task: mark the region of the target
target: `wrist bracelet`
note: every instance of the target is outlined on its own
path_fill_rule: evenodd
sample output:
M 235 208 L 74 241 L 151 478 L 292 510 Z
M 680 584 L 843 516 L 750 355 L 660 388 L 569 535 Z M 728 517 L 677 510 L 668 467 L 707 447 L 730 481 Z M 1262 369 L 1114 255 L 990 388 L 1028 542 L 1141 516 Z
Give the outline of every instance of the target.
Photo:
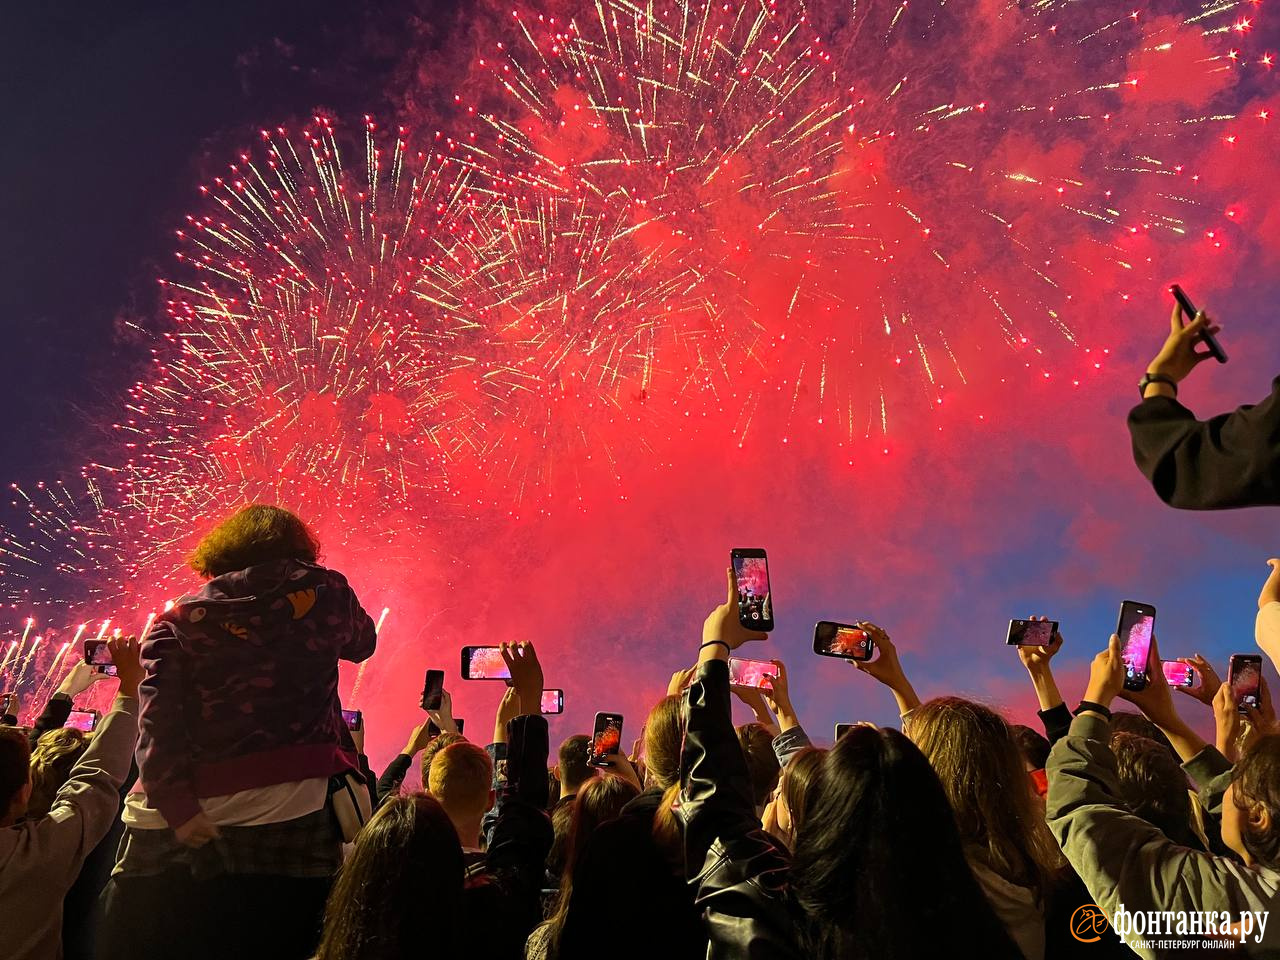
M 1073 713 L 1074 716 L 1079 716 L 1082 712 L 1090 711 L 1098 713 L 1102 715 L 1109 721 L 1112 716 L 1111 712 L 1108 708 L 1097 702 L 1085 700 L 1081 700 L 1077 708 Z
M 726 642 L 722 640 L 713 640 L 701 644 L 699 650 L 704 649 L 709 646 L 720 645 L 725 647 L 726 651 L 732 652 L 732 647 Z

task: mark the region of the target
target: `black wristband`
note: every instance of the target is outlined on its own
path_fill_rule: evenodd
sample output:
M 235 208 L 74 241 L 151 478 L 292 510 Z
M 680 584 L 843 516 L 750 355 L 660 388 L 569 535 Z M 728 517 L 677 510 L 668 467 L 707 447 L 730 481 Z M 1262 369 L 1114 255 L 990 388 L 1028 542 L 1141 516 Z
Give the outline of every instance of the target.
M 1145 393 L 1146 387 L 1153 383 L 1158 383 L 1167 385 L 1171 388 L 1176 399 L 1178 392 L 1178 386 L 1176 381 L 1167 375 L 1147 373 L 1139 381 L 1140 398 L 1146 399 Z
M 726 642 L 722 640 L 713 640 L 700 644 L 700 650 L 710 646 L 717 645 L 721 645 L 725 647 L 726 651 L 732 652 L 732 647 Z
M 1074 712 L 1074 716 L 1079 716 L 1082 712 L 1090 711 L 1098 713 L 1102 715 L 1109 721 L 1112 715 L 1110 710 L 1101 704 L 1091 701 L 1081 700 L 1078 706 Z

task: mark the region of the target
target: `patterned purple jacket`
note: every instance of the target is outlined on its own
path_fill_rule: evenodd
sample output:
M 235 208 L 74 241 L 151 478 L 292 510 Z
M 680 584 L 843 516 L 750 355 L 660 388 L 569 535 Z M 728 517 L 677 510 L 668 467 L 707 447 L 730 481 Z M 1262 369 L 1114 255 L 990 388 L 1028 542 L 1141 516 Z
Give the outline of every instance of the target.
M 361 662 L 373 654 L 376 642 L 375 626 L 342 575 L 319 566 L 290 560 L 267 563 L 211 579 L 195 596 L 185 597 L 157 620 L 141 646 L 147 675 L 140 689 L 140 735 L 137 756 L 143 790 L 172 827 L 181 826 L 200 811 L 198 799 L 359 769 L 341 718 L 338 691 L 338 660 Z

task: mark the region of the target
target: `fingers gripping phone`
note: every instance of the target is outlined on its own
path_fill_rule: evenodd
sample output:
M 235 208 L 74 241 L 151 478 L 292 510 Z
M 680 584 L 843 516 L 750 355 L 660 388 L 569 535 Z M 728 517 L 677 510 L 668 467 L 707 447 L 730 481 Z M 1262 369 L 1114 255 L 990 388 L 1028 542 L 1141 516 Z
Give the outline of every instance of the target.
M 1204 342 L 1210 353 L 1219 363 L 1227 363 L 1228 357 L 1217 338 L 1207 328 L 1200 333 L 1199 338 Z M 1169 288 L 1170 292 L 1181 308 L 1188 322 L 1196 316 L 1198 311 L 1178 284 L 1172 284 Z
M 511 680 L 511 674 L 502 655 L 501 647 L 496 646 L 466 646 L 462 648 L 460 673 L 464 680 Z
M 623 721 L 622 715 L 609 713 L 597 713 L 595 720 L 591 745 L 589 749 L 588 766 L 604 766 L 610 757 L 616 755 L 620 750 Z
M 1127 600 L 1122 602 L 1116 634 L 1120 641 L 1125 671 L 1124 688 L 1139 691 L 1146 688 L 1150 681 L 1148 662 L 1154 628 L 1155 610 L 1153 605 Z
M 815 624 L 813 644 L 813 652 L 818 655 L 855 661 L 867 661 L 872 658 L 874 651 L 874 642 L 870 634 L 860 626 L 828 621 L 820 621 Z
M 731 551 L 731 562 L 737 583 L 739 618 L 742 625 L 747 628 L 766 632 L 772 630 L 774 625 L 773 606 L 767 561 L 766 550 L 757 548 L 738 548 Z
M 112 659 L 107 639 L 89 639 L 84 641 L 84 661 L 92 667 L 94 672 L 108 676 L 117 676 L 117 669 Z
M 1260 655 L 1248 654 L 1236 654 L 1231 656 L 1228 671 L 1230 684 L 1233 696 L 1241 713 L 1247 713 L 1249 708 L 1259 709 L 1261 704 L 1260 694 L 1262 671 L 1262 660 Z
M 431 669 L 426 671 L 423 691 L 420 703 L 422 709 L 428 711 L 440 709 L 443 693 L 444 671 Z

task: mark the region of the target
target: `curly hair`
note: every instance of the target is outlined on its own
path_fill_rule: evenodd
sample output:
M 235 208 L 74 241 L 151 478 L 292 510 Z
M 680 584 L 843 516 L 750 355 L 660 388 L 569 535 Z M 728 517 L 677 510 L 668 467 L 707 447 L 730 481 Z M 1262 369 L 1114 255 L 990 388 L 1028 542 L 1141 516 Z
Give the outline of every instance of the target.
M 1274 870 L 1280 863 L 1280 734 L 1270 734 L 1256 739 L 1236 764 L 1231 773 L 1233 800 L 1237 808 L 1246 813 L 1252 804 L 1261 804 L 1271 813 L 1269 828 L 1262 830 L 1250 826 L 1246 815 L 1242 838 L 1246 849 L 1258 864 Z
M 262 504 L 253 504 L 243 508 L 219 524 L 203 537 L 188 560 L 190 566 L 200 575 L 211 578 L 271 561 L 293 559 L 313 563 L 319 558 L 320 545 L 314 534 L 298 516 L 280 507 Z

